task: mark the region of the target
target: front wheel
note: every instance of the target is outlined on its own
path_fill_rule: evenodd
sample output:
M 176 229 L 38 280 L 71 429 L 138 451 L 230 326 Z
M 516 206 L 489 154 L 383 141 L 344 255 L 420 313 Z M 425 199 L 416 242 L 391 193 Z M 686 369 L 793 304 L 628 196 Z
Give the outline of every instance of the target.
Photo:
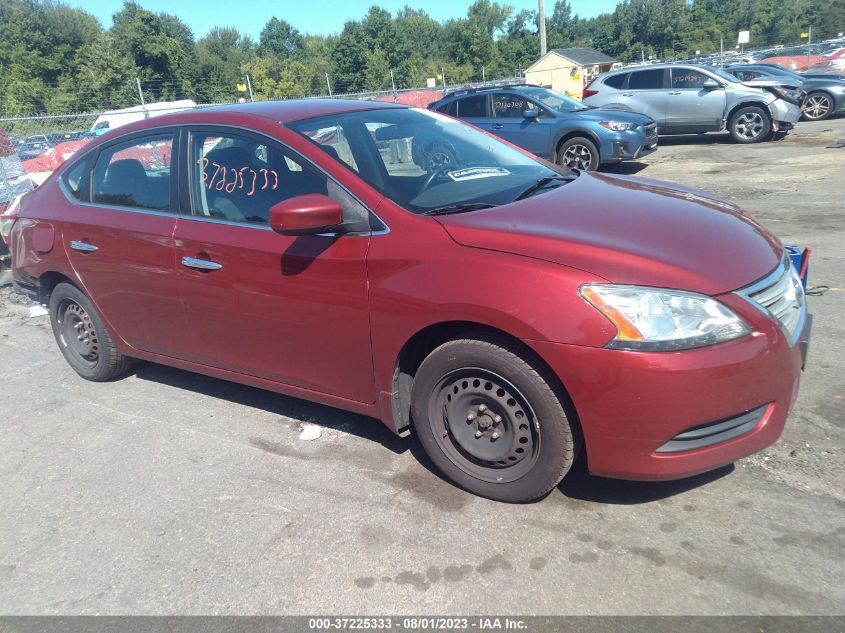
M 557 163 L 562 166 L 583 171 L 592 171 L 598 169 L 600 162 L 600 156 L 599 151 L 595 144 L 589 139 L 582 137 L 573 137 L 562 143 L 557 153 Z
M 69 283 L 60 283 L 52 291 L 49 304 L 49 314 L 54 335 L 61 352 L 73 369 L 83 378 L 96 382 L 107 381 L 127 371 L 134 361 L 118 352 L 93 305 L 81 291 Z
M 729 122 L 728 127 L 730 133 L 735 142 L 746 144 L 759 142 L 767 138 L 771 131 L 771 121 L 769 115 L 762 108 L 755 106 L 746 106 L 736 111 L 732 116 Z
M 802 106 L 802 114 L 805 119 L 814 121 L 825 120 L 832 114 L 833 108 L 833 101 L 829 94 L 821 92 L 817 92 L 808 94 Z
M 575 439 L 561 398 L 553 385 L 554 381 L 538 362 L 506 340 L 482 335 L 475 337 L 448 341 L 437 348 L 423 361 L 414 379 L 412 394 L 412 410 L 415 429 L 426 452 L 441 472 L 462 488 L 482 496 L 505 502 L 526 502 L 542 497 L 558 484 L 571 467 L 575 456 Z

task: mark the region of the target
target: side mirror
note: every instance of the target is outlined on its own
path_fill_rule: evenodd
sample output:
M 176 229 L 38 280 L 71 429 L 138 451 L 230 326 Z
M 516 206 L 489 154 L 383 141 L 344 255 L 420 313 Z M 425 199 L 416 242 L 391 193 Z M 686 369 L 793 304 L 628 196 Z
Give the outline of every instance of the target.
M 532 109 L 527 109 L 522 112 L 523 117 L 526 119 L 537 119 L 540 115 L 539 109 L 531 108 Z
M 317 234 L 330 231 L 337 228 L 343 221 L 343 210 L 339 203 L 325 195 L 319 194 L 307 194 L 287 199 L 272 206 L 269 211 L 269 219 L 270 227 L 275 231 L 283 235 L 300 235 Z
M 712 79 L 707 79 L 703 85 L 703 89 L 708 90 L 713 90 L 721 88 L 722 86 L 720 83 Z

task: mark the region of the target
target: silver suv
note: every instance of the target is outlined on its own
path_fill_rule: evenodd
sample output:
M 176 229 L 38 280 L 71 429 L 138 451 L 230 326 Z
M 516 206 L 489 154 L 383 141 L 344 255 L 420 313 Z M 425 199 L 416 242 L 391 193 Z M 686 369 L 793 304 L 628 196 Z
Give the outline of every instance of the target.
M 709 66 L 674 64 L 659 64 L 641 67 L 631 67 L 600 75 L 585 88 L 583 101 L 586 105 L 643 113 L 657 122 L 660 134 L 694 134 L 728 130 L 735 141 L 741 143 L 754 143 L 768 138 L 774 133 L 791 129 L 801 116 L 800 99 L 774 82 L 767 86 L 755 81 L 755 86 L 746 85 L 730 74 Z

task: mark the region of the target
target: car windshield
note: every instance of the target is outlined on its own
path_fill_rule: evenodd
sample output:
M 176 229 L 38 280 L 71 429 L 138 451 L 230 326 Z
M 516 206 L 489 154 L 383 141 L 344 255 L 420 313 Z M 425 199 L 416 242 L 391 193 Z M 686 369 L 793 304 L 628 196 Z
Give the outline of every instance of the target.
M 346 168 L 351 170 L 391 200 L 414 213 L 461 212 L 513 202 L 536 183 L 548 179 L 548 187 L 560 185 L 569 171 L 559 172 L 484 133 L 447 116 L 417 108 L 382 108 L 326 116 L 287 123 L 289 127 L 315 144 Z
M 736 77 L 725 71 L 721 69 L 711 66 L 703 66 L 703 68 L 710 72 L 727 81 L 733 83 L 742 83 Z
M 580 111 L 590 109 L 590 107 L 566 95 L 544 88 L 535 87 L 537 88 L 523 88 L 520 92 L 543 104 L 551 109 L 561 112 L 567 112 Z

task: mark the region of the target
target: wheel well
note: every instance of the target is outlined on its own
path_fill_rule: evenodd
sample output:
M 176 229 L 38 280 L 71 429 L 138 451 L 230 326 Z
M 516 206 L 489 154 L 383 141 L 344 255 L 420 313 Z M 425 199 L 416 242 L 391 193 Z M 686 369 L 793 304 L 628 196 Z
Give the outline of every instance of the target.
M 807 97 L 808 97 L 815 94 L 822 94 L 826 96 L 832 100 L 835 101 L 835 99 L 833 95 L 828 91 L 824 89 L 817 89 L 811 91 L 807 93 Z
M 771 123 L 772 119 L 771 112 L 766 104 L 762 102 L 752 101 L 747 101 L 738 104 L 731 109 L 728 114 L 726 118 L 726 123 L 729 124 L 731 119 L 738 110 L 745 107 L 754 106 L 761 108 L 768 117 Z
M 77 286 L 70 278 L 60 273 L 51 271 L 43 274 L 39 277 L 39 283 L 38 287 L 39 299 L 42 303 L 48 303 L 51 294 L 56 285 L 60 283 L 68 283 L 74 286 Z
M 563 143 L 572 138 L 579 137 L 583 137 L 589 140 L 595 144 L 596 148 L 600 154 L 601 143 L 593 133 L 585 130 L 577 130 L 568 132 L 560 137 L 555 144 L 555 160 L 557 159 L 557 155 Z
M 519 339 L 502 330 L 474 322 L 458 321 L 450 321 L 431 325 L 418 332 L 407 341 L 400 351 L 394 370 L 392 389 L 392 411 L 396 430 L 401 433 L 411 426 L 411 390 L 415 374 L 425 358 L 437 347 L 447 341 L 471 335 L 486 334 L 507 340 L 520 354 L 523 358 L 534 365 L 549 377 L 550 385 L 560 398 L 572 425 L 573 431 L 579 438 L 583 438 L 579 418 L 571 398 L 557 375 L 539 355 Z

